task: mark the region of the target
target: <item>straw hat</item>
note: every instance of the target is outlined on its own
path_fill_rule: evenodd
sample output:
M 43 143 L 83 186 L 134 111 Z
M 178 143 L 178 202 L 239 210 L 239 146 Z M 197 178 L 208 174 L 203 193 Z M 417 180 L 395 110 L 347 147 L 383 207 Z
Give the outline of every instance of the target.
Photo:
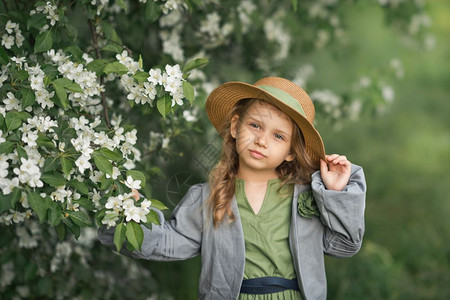
M 254 85 L 242 82 L 228 82 L 221 85 L 211 92 L 206 101 L 205 107 L 209 118 L 214 126 L 219 132 L 221 126 L 227 119 L 229 113 L 235 104 L 240 100 L 248 98 L 254 98 L 263 100 L 272 104 L 288 115 L 299 127 L 304 137 L 306 146 L 306 151 L 314 161 L 318 163 L 320 158 L 325 159 L 325 151 L 323 142 L 320 135 L 313 125 L 315 114 L 314 106 L 308 94 L 300 87 L 294 83 L 286 79 L 278 77 L 266 77 L 257 81 Z

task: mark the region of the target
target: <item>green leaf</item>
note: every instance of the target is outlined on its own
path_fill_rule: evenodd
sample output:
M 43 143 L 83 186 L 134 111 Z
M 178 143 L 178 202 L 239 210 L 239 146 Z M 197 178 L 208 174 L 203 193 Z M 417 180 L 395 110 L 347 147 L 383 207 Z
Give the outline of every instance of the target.
M 160 225 L 160 221 L 157 212 L 153 210 L 152 210 L 146 215 L 147 221 L 147 223 L 156 224 L 156 225 Z
M 69 103 L 67 99 L 67 93 L 64 87 L 60 83 L 56 82 L 52 82 L 54 88 L 57 96 L 58 96 L 61 105 L 64 110 L 67 110 L 69 107 Z
M 98 75 L 102 74 L 105 67 L 107 65 L 110 63 L 110 60 L 104 59 L 97 59 L 90 62 L 90 63 L 86 65 L 87 70 L 94 72 Z
M 69 229 L 72 233 L 76 239 L 78 239 L 81 233 L 81 231 L 80 227 L 75 224 L 69 217 L 63 217 L 62 220 L 64 223 Z
M 160 113 L 163 117 L 164 118 L 166 118 L 167 114 L 170 112 L 171 108 L 172 101 L 171 97 L 167 94 L 164 94 L 164 96 L 158 99 L 157 102 L 157 108 Z
M 28 262 L 24 267 L 24 281 L 27 282 L 28 282 L 37 278 L 38 269 L 39 269 L 37 264 L 33 262 Z
M 98 169 L 105 174 L 112 175 L 112 172 L 113 168 L 112 164 L 109 160 L 104 157 L 100 155 L 94 155 L 94 162 Z
M 67 158 L 63 157 L 62 156 L 60 160 L 62 171 L 66 177 L 67 176 L 70 174 L 70 173 L 73 167 L 73 162 Z
M 95 219 L 98 226 L 98 227 L 102 226 L 102 222 L 101 222 L 105 216 L 106 214 L 106 210 L 104 207 L 103 209 L 97 212 L 96 211 Z
M 28 195 L 28 201 L 31 207 L 37 215 L 41 224 L 42 223 L 46 220 L 47 211 L 50 205 L 51 200 L 47 198 L 43 198 L 36 192 L 30 192 Z
M 124 243 L 126 235 L 126 231 L 127 229 L 125 224 L 123 223 L 119 223 L 115 228 L 114 236 L 114 240 L 113 240 L 117 250 L 119 253 Z
M 193 103 L 195 99 L 194 90 L 193 86 L 188 82 L 187 81 L 183 81 L 183 93 L 185 97 L 190 103 L 191 104 Z
M 9 196 L 11 195 L 3 195 L 3 194 L 0 190 L 0 214 L 11 209 L 11 204 L 9 200 Z
M 52 173 L 45 173 L 41 175 L 41 180 L 50 185 L 50 186 L 57 187 L 62 186 L 66 184 L 66 180 L 65 179 L 61 173 L 54 172 Z
M 8 54 L 4 51 L 3 47 L 0 47 L 0 65 L 7 65 L 9 63 L 9 59 Z
M 54 202 L 51 202 L 48 212 L 48 219 L 51 226 L 57 226 L 61 223 L 62 217 L 62 210 L 58 203 Z
M 45 160 L 44 165 L 42 169 L 43 174 L 44 173 L 54 171 L 59 167 L 59 161 L 57 158 L 53 157 L 50 157 Z
M 149 76 L 150 75 L 146 72 L 139 71 L 137 72 L 133 75 L 133 78 L 138 81 L 138 83 L 142 83 L 147 82 L 147 80 Z
M 16 204 L 20 199 L 22 195 L 22 189 L 21 191 L 18 187 L 14 188 L 11 195 L 10 196 L 10 203 L 12 208 L 14 208 Z
M 105 66 L 104 70 L 103 70 L 105 74 L 116 73 L 117 73 L 120 75 L 125 74 L 128 72 L 128 68 L 124 66 L 124 65 L 117 61 L 110 63 L 109 64 Z
M 67 211 L 67 213 L 72 221 L 77 225 L 81 227 L 87 227 L 92 226 L 92 223 L 89 217 L 85 212 L 80 210 L 81 211 Z
M 128 176 L 130 176 L 135 180 L 140 180 L 141 182 L 141 188 L 143 188 L 146 184 L 146 179 L 145 175 L 141 172 L 137 170 L 128 170 L 126 173 L 128 178 Z
M 159 4 L 154 1 L 147 1 L 145 9 L 144 14 L 146 20 L 152 23 L 156 21 L 159 17 L 161 13 L 161 9 L 159 5 Z
M 31 119 L 31 117 L 30 113 L 26 112 L 17 112 L 17 114 L 21 119 L 23 121 L 27 121 L 30 117 Z
M 56 82 L 57 84 L 62 86 L 63 87 L 67 90 L 74 92 L 82 93 L 83 91 L 79 85 L 79 84 L 76 83 L 66 78 L 59 78 L 53 81 L 54 85 Z
M 89 199 L 85 197 L 82 197 L 77 200 L 71 200 L 75 203 L 77 203 L 81 206 L 85 208 L 90 211 L 93 211 L 95 207 L 94 208 L 94 203 Z
M 29 28 L 41 29 L 46 23 L 47 22 L 46 15 L 42 14 L 35 14 L 30 16 L 29 15 L 27 22 L 27 30 L 31 29 Z
M 54 143 L 46 135 L 42 133 L 38 133 L 38 138 L 36 141 L 37 145 L 41 147 L 45 147 L 49 149 L 56 149 L 56 147 Z
M 31 106 L 35 103 L 35 93 L 29 88 L 22 88 L 21 92 L 22 98 L 22 109 Z
M 66 233 L 65 227 L 63 223 L 59 223 L 56 227 L 55 225 L 55 230 L 57 234 L 59 242 L 63 241 L 65 237 L 65 233 Z
M 107 51 L 112 52 L 118 54 L 122 52 L 123 51 L 123 47 L 117 44 L 111 43 L 109 43 L 107 44 L 100 49 L 103 51 Z
M 102 29 L 107 39 L 112 41 L 121 46 L 122 44 L 122 42 L 120 38 L 115 30 L 110 23 L 104 22 L 102 24 Z
M 169 208 L 167 207 L 163 204 L 163 203 L 158 200 L 154 199 L 150 199 L 151 203 L 151 207 L 153 207 L 160 210 L 165 210 Z
M 109 188 L 112 184 L 113 183 L 113 179 L 111 178 L 106 178 L 106 176 L 102 176 L 100 179 L 100 190 L 105 190 Z
M 69 23 L 67 23 L 62 27 L 60 27 L 60 29 L 62 28 L 64 33 L 74 42 L 75 42 L 78 34 L 78 31 L 76 27 Z
M 70 53 L 73 58 L 77 61 L 81 61 L 82 59 L 83 52 L 78 46 L 72 45 L 68 47 L 65 50 L 66 53 Z
M 44 298 L 49 295 L 52 294 L 54 288 L 52 279 L 49 278 L 51 277 L 40 277 L 37 281 L 36 286 L 37 298 Z
M 14 148 L 14 143 L 7 141 L 6 141 L 0 144 L 0 153 L 8 154 L 13 152 Z
M 38 53 L 47 51 L 51 49 L 53 45 L 53 38 L 51 29 L 41 33 L 36 37 L 34 48 L 34 53 Z
M 17 145 L 16 149 L 19 159 L 22 158 L 28 159 L 28 155 L 26 151 L 19 145 Z
M 132 245 L 131 243 L 127 243 L 125 244 L 128 251 L 131 252 L 135 251 L 136 250 Z
M 126 229 L 126 237 L 129 243 L 136 249 L 140 251 L 143 240 L 143 231 L 140 225 L 133 221 L 132 221 L 127 224 Z
M 116 161 L 117 162 L 123 160 L 124 158 L 122 154 L 123 153 L 118 153 L 114 151 L 112 151 L 107 148 L 100 148 L 98 151 L 101 155 L 110 160 Z M 121 151 L 117 150 L 118 151 L 120 152 Z
M 81 182 L 77 180 L 79 179 L 71 179 L 73 180 L 69 181 L 69 185 L 73 187 L 82 194 L 87 195 L 88 195 L 89 191 L 88 187 L 85 182 Z
M 141 53 L 139 56 L 138 65 L 139 63 L 139 68 L 142 69 L 143 69 L 143 61 Z
M 197 58 L 186 63 L 186 64 L 183 68 L 183 73 L 185 73 L 189 71 L 200 67 L 208 63 L 209 61 L 208 59 L 204 58 Z
M 20 116 L 17 112 L 13 111 L 11 111 L 6 113 L 5 121 L 6 127 L 6 131 L 12 131 L 18 128 L 22 125 L 22 120 Z

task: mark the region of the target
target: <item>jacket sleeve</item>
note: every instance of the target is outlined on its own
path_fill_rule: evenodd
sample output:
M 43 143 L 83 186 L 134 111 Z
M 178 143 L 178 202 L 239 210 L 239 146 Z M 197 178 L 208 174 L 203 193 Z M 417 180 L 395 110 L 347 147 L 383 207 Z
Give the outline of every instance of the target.
M 351 169 L 351 175 L 347 186 L 341 191 L 327 190 L 323 182 L 319 170 L 312 174 L 312 187 L 313 195 L 320 211 L 320 217 L 322 222 L 325 226 L 325 230 L 323 238 L 324 248 L 324 252 L 332 256 L 343 257 L 349 257 L 357 253 L 361 247 L 365 228 L 364 221 L 364 216 L 366 192 L 366 184 L 363 169 L 359 166 L 352 164 Z
M 172 213 L 170 220 L 165 220 L 161 211 L 154 209 L 158 214 L 161 225 L 157 225 L 153 224 L 151 230 L 142 225 L 141 226 L 144 232 L 144 240 L 140 251 L 129 252 L 126 247 L 122 247 L 120 253 L 134 258 L 163 261 L 171 261 L 187 259 L 199 255 L 202 238 L 203 217 L 202 210 L 202 185 L 199 184 L 191 187 Z M 113 241 L 114 233 L 114 227 L 108 229 L 105 227 L 101 227 L 98 232 L 101 243 L 115 249 Z

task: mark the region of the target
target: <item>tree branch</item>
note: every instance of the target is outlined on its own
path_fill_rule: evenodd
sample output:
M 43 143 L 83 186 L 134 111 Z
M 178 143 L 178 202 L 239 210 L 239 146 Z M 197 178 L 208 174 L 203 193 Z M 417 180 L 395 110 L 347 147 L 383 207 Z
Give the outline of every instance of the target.
M 96 53 L 97 59 L 101 59 L 101 54 L 98 43 L 98 35 L 97 33 L 92 19 L 88 19 L 89 26 L 92 34 L 93 44 L 94 49 Z M 103 110 L 104 110 L 105 121 L 108 127 L 111 127 L 108 114 L 108 108 L 106 100 L 106 96 L 105 92 L 102 92 L 101 94 Z M 100 85 L 103 86 L 104 82 L 104 75 L 100 76 Z

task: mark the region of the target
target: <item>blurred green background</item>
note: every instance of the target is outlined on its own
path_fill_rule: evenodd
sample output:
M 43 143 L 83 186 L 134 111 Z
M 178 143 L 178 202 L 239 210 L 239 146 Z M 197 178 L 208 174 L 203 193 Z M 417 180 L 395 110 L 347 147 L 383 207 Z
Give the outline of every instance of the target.
M 364 167 L 368 184 L 365 242 L 360 253 L 350 259 L 327 258 L 327 272 L 329 287 L 329 299 L 450 299 L 450 203 L 448 194 L 450 179 L 448 168 L 450 162 L 450 1 L 429 1 L 432 30 L 437 43 L 431 51 L 413 50 L 403 45 L 401 35 L 385 25 L 381 8 L 359 2 L 346 12 L 346 20 L 352 40 L 357 41 L 347 53 L 338 53 L 347 59 L 334 60 L 335 52 L 324 49 L 308 57 L 316 69 L 313 81 L 336 92 L 348 87 L 341 86 L 351 78 L 358 78 L 381 63 L 387 65 L 392 58 L 401 59 L 405 70 L 405 77 L 395 85 L 395 100 L 384 113 L 376 116 L 365 115 L 359 120 L 345 125 L 339 130 L 334 130 L 321 121 L 321 115 L 316 116 L 317 126 L 323 137 L 328 153 L 341 153 L 347 155 L 351 161 Z M 161 289 L 170 291 L 177 299 L 195 299 L 200 260 L 194 259 L 189 261 L 171 264 L 169 268 L 167 263 L 147 262 L 161 285 Z M 228 72 L 228 80 L 236 80 L 236 73 L 225 69 L 220 72 Z
M 450 299 L 450 199 L 449 195 L 450 173 L 448 169 L 450 162 L 450 1 L 430 1 L 430 14 L 433 23 L 432 30 L 436 38 L 436 48 L 427 52 L 417 52 L 405 49 L 399 41 L 399 37 L 387 31 L 380 21 L 381 16 L 378 11 L 366 8 L 362 14 L 351 12 L 352 33 L 360 43 L 358 47 L 364 48 L 365 57 L 355 57 L 347 63 L 354 64 L 370 64 L 370 56 L 388 59 L 394 55 L 403 61 L 406 77 L 395 86 L 396 94 L 394 102 L 385 114 L 374 118 L 366 118 L 344 127 L 340 132 L 332 132 L 319 126 L 329 152 L 345 153 L 353 161 L 364 166 L 368 186 L 365 243 L 360 253 L 352 259 L 346 260 L 328 259 L 329 299 L 358 299 L 358 295 L 373 295 L 370 299 Z M 334 66 L 329 70 L 338 74 L 346 66 Z M 340 84 L 329 78 L 329 85 Z

